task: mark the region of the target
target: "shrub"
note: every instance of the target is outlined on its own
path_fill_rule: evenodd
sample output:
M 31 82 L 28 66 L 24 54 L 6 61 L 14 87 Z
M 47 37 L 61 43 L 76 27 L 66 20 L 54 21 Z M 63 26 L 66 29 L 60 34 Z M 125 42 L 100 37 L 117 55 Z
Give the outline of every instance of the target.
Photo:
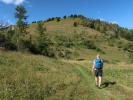
M 6 36 L 5 48 L 11 50 L 17 50 L 16 42 L 15 39 L 16 41 L 15 31 L 14 30 L 10 30 L 6 33 L 5 38 Z
M 62 19 L 59 17 L 55 18 L 57 19 L 57 23 L 58 22 Z
M 101 49 L 97 47 L 96 50 L 98 52 L 105 54 L 105 52 Z
M 73 47 L 74 45 L 75 47 L 76 42 L 75 44 L 74 37 L 68 37 L 61 35 L 62 36 L 58 36 L 56 37 L 56 41 L 57 41 L 59 46 L 63 46 L 69 48 Z
M 65 19 L 68 17 L 66 16 L 62 17 Z
M 17 49 L 16 45 L 10 42 L 11 41 L 6 41 L 4 46 L 5 46 L 6 49 L 11 50 L 16 50 Z
M 77 21 L 76 23 L 75 21 L 73 24 L 74 27 L 77 27 L 78 25 Z
M 1 34 L 0 35 L 0 47 L 4 47 L 6 40 L 5 35 Z
M 123 48 L 124 51 L 128 52 L 129 56 L 129 57 L 133 62 L 133 43 L 127 43 Z
M 86 41 L 85 45 L 86 45 L 88 49 L 96 49 L 96 47 L 94 43 L 90 41 Z
M 56 54 L 56 58 L 60 57 L 63 58 L 70 59 L 71 57 L 72 51 L 71 53 L 70 49 L 60 46 L 61 47 L 57 47 L 56 50 L 57 50 L 55 56 Z

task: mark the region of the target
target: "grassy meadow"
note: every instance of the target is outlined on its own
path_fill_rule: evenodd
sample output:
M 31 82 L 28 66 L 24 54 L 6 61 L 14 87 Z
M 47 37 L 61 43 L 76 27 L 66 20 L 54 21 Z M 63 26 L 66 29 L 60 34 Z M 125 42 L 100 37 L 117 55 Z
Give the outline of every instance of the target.
M 45 22 L 44 25 L 47 30 L 46 32 L 49 36 L 52 42 L 61 42 L 65 43 L 69 42 L 70 47 L 65 46 L 60 43 L 61 47 L 69 49 L 72 53 L 69 59 L 60 57 L 56 58 L 52 58 L 40 55 L 36 55 L 28 52 L 18 52 L 0 49 L 0 100 L 132 100 L 133 96 L 133 64 L 129 58 L 128 53 L 124 51 L 121 47 L 130 41 L 123 38 L 119 38 L 111 39 L 103 33 L 97 31 L 88 27 L 83 27 L 81 24 L 74 28 L 73 23 L 83 21 L 78 18 L 68 18 L 66 19 L 61 19 L 58 23 L 56 20 Z M 98 53 L 100 54 L 104 61 L 104 70 L 102 90 L 95 87 L 94 74 L 91 70 L 93 61 Z M 29 25 L 28 30 L 32 38 L 31 39 L 32 42 L 36 42 L 37 34 L 36 27 L 37 29 L 37 23 L 33 23 Z M 76 42 L 80 41 L 83 42 L 86 40 L 85 42 L 94 43 L 94 44 L 80 45 Z M 71 47 L 71 41 L 75 45 Z M 94 45 L 94 48 L 86 48 L 89 47 Z M 65 39 L 60 41 L 59 39 Z
M 128 59 L 126 57 L 122 59 L 117 63 L 115 60 L 122 56 L 121 53 L 117 53 L 117 55 L 112 55 L 111 53 L 107 55 L 103 55 L 103 57 L 107 59 L 111 58 L 112 60 L 109 62 L 105 62 L 104 71 L 103 84 L 102 89 L 99 89 L 95 87 L 93 74 L 91 71 L 92 64 L 92 60 L 94 59 L 96 52 L 92 51 L 88 51 L 88 53 L 86 56 L 82 56 L 86 54 L 87 50 L 80 55 L 83 57 L 82 59 L 75 59 L 71 60 L 59 59 L 48 58 L 43 56 L 37 55 L 33 55 L 28 53 L 24 53 L 7 51 L 0 50 L 0 99 L 3 100 L 93 100 L 132 100 L 133 96 L 132 97 L 133 89 L 133 64 L 124 62 L 124 59 Z

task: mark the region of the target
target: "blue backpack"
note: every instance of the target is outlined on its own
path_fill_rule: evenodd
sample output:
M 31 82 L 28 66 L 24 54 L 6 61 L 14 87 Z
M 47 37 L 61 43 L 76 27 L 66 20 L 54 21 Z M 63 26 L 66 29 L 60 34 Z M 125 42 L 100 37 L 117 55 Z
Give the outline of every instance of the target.
M 99 69 L 103 67 L 103 61 L 100 59 L 95 59 L 95 68 L 98 68 Z

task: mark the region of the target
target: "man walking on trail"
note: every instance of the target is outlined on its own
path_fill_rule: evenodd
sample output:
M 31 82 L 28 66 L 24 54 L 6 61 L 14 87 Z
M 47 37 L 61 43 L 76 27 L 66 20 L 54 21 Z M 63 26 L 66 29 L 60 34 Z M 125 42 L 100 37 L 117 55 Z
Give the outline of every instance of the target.
M 100 57 L 100 55 L 97 55 L 96 58 L 93 63 L 92 71 L 96 72 L 95 73 L 95 77 L 96 87 L 97 85 L 100 89 L 102 80 L 103 68 L 103 61 Z

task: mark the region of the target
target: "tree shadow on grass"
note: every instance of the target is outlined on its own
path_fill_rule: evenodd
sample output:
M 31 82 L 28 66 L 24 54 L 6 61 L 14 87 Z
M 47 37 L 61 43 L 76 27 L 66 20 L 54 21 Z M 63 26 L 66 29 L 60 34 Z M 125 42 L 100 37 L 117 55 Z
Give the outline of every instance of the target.
M 106 81 L 108 82 L 104 82 L 102 85 L 102 88 L 107 88 L 108 87 L 116 84 L 116 82 L 114 81 L 110 82 L 112 81 Z

